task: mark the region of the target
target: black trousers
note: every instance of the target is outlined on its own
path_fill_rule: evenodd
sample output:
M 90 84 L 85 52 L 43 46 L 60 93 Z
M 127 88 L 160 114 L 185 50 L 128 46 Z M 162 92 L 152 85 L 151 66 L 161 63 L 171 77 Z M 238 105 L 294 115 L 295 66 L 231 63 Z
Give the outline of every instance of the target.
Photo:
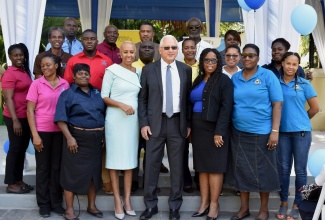
M 146 149 L 146 162 L 144 186 L 144 202 L 147 208 L 152 208 L 156 206 L 158 202 L 158 199 L 156 191 L 160 170 L 162 159 L 164 155 L 164 149 L 166 143 L 168 160 L 170 165 L 170 174 L 171 186 L 168 203 L 170 209 L 180 209 L 183 200 L 182 198 L 183 176 L 183 160 L 185 141 L 185 137 L 182 137 L 180 130 L 180 120 L 179 116 L 169 118 L 162 116 L 161 129 L 160 133 L 158 137 L 150 137 L 147 142 Z
M 184 187 L 192 186 L 192 177 L 190 172 L 188 163 L 189 159 L 189 143 L 187 138 L 186 140 L 184 150 L 183 168 L 184 183 Z
M 61 159 L 63 140 L 63 134 L 60 132 L 38 132 L 43 142 L 44 149 L 40 152 L 35 151 L 36 167 L 36 196 L 38 207 L 56 208 L 62 206 L 63 197 L 62 193 L 62 189 L 60 185 L 60 173 Z
M 9 149 L 7 153 L 6 160 L 5 176 L 4 183 L 7 184 L 14 184 L 18 182 L 23 180 L 23 173 L 25 154 L 27 148 L 28 148 L 30 137 L 30 129 L 28 123 L 27 118 L 19 118 L 22 128 L 22 136 L 15 135 L 13 127 L 13 122 L 11 118 L 3 116 L 4 121 L 7 128 L 9 140 Z

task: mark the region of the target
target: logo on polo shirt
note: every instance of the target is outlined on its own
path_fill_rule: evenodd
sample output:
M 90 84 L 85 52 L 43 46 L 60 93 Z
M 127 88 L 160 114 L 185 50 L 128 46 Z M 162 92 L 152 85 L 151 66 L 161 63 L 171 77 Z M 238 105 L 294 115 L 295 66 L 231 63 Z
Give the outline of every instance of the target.
M 107 66 L 107 64 L 106 60 L 102 60 L 102 61 L 101 65 L 106 66 Z
M 258 85 L 261 84 L 261 80 L 260 79 L 256 79 L 254 82 L 254 84 Z

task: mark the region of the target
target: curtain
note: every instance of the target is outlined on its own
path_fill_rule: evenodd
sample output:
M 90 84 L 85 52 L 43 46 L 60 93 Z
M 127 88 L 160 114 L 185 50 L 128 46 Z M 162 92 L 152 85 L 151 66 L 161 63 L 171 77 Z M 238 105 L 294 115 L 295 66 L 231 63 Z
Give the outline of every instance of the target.
M 112 6 L 113 0 L 98 0 L 98 22 L 97 29 L 98 41 L 101 42 L 102 42 L 104 38 L 103 34 L 105 27 L 109 24 L 111 13 Z
M 92 27 L 91 24 L 91 7 L 92 1 L 90 0 L 78 0 L 78 7 L 80 16 L 81 28 L 82 26 L 82 31 L 93 28 Z
M 215 37 L 219 37 L 220 35 L 220 29 L 221 15 L 222 11 L 221 13 L 222 5 L 222 0 L 218 0 L 216 1 L 215 16 Z
M 205 14 L 206 21 L 207 37 L 210 37 L 212 33 L 216 33 L 211 37 L 219 37 L 220 35 L 220 26 L 222 6 L 222 0 L 212 0 L 217 2 L 216 3 L 214 10 L 215 10 L 215 17 L 212 22 L 210 19 L 210 0 L 204 0 Z M 213 28 L 214 28 L 215 32 L 210 29 Z M 212 25 L 213 24 L 215 25 Z
M 0 16 L 5 47 L 7 61 L 8 65 L 11 65 L 7 52 L 10 45 L 18 43 L 24 43 L 27 47 L 29 51 L 29 62 L 31 71 L 33 71 L 33 67 L 35 58 L 39 51 L 40 42 L 42 30 L 45 8 L 46 4 L 46 0 L 32 0 L 34 1 L 26 0 L 0 0 Z
M 324 40 L 325 27 L 323 13 L 321 3 L 319 0 L 306 0 L 306 4 L 308 4 L 312 6 L 316 11 L 318 17 L 317 18 L 317 24 L 315 28 L 312 33 L 317 50 L 319 57 L 321 63 L 322 63 L 324 75 L 325 73 L 325 38 Z
M 289 41 L 291 45 L 290 51 L 298 51 L 299 44 L 300 38 L 300 34 L 294 30 L 291 24 L 291 13 L 295 7 L 305 2 L 305 0 L 292 0 L 288 1 L 280 0 L 267 0 L 263 5 L 263 6 L 255 11 L 252 10 L 249 12 L 242 10 L 245 29 L 246 41 L 248 43 L 255 43 L 259 47 L 260 51 L 260 59 L 259 64 L 262 65 L 271 62 L 271 43 L 274 39 L 282 37 Z

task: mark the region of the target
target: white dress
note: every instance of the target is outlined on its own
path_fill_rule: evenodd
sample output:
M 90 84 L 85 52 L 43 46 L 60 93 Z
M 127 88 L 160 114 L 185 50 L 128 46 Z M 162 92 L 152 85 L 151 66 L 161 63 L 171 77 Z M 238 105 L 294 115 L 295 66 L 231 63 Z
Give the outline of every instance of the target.
M 106 69 L 103 81 L 101 94 L 102 98 L 108 97 L 114 100 L 132 106 L 136 113 L 132 115 L 128 115 L 120 108 L 108 106 L 106 111 L 105 124 L 106 152 L 106 169 L 127 170 L 135 168 L 137 165 L 138 160 L 137 156 L 139 135 L 138 110 L 138 94 L 141 88 L 140 81 L 140 71 L 138 70 L 134 73 L 124 68 L 117 64 L 114 64 Z

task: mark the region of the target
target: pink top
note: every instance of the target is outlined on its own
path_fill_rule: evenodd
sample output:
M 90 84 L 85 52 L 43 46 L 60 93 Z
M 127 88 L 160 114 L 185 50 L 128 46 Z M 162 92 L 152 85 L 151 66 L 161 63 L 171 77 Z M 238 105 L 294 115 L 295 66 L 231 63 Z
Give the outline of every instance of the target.
M 54 118 L 56 107 L 57 102 L 59 97 L 61 93 L 69 88 L 69 83 L 65 80 L 59 77 L 59 82 L 56 88 L 54 90 L 44 76 L 40 78 L 35 80 L 31 85 L 26 98 L 29 101 L 36 103 L 35 114 L 36 127 L 37 131 L 46 132 L 50 132 L 61 131 L 58 127 L 54 122 Z
M 27 110 L 27 103 L 26 96 L 28 92 L 28 90 L 32 82 L 32 80 L 30 76 L 24 71 L 18 68 L 11 66 L 8 67 L 8 68 L 3 74 L 1 78 L 2 89 L 4 90 L 9 89 L 14 89 L 13 100 L 17 117 L 20 118 L 26 118 L 27 116 L 26 112 Z M 7 105 L 5 105 L 4 108 L 3 115 L 11 118 L 11 114 L 10 113 Z

